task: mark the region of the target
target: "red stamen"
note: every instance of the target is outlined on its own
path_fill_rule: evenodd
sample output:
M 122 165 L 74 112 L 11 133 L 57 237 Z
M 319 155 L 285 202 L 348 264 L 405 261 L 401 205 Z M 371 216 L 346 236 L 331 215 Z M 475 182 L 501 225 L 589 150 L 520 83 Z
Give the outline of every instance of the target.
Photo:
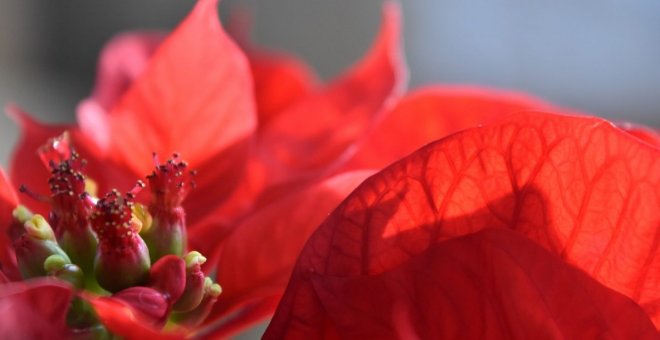
M 37 193 L 31 190 L 24 185 L 19 186 L 19 192 L 20 192 L 27 195 L 31 198 L 37 201 L 45 203 L 50 203 L 51 199 L 47 196 L 42 194 Z

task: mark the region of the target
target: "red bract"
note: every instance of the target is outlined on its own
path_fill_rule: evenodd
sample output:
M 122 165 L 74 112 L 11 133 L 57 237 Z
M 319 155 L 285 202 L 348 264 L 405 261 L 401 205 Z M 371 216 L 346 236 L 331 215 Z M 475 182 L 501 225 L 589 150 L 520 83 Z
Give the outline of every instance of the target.
M 297 91 L 298 95 L 281 94 L 277 80 L 282 59 L 270 59 L 274 67 L 260 67 L 261 62 L 254 58 L 250 63 L 223 31 L 217 19 L 216 0 L 201 0 L 178 28 L 161 42 L 157 34 L 121 35 L 104 50 L 99 68 L 99 76 L 93 95 L 79 105 L 77 125 L 50 126 L 36 121 L 14 105 L 7 108 L 24 130 L 11 164 L 11 177 L 15 186 L 24 185 L 37 194 L 46 193 L 49 174 L 35 151 L 50 139 L 68 130 L 73 146 L 87 162 L 86 173 L 97 183 L 101 195 L 116 187 L 123 201 L 132 197 L 124 193 L 152 169 L 152 152 L 165 156 L 177 151 L 189 162 L 189 168 L 197 170 L 195 185 L 184 201 L 191 249 L 201 249 L 209 258 L 205 270 L 216 273 L 216 281 L 225 280 L 227 299 L 216 300 L 204 297 L 195 313 L 187 315 L 176 333 L 226 335 L 273 312 L 298 253 L 307 237 L 336 204 L 369 174 L 363 171 L 336 174 L 325 170 L 348 149 L 368 125 L 401 90 L 404 67 L 400 60 L 398 42 L 398 10 L 392 6 L 387 8 L 382 32 L 375 47 L 362 62 L 326 87 L 313 91 Z M 158 327 L 171 306 L 172 294 L 184 290 L 180 269 L 158 262 L 153 264 L 150 278 L 138 277 L 147 287 L 132 287 L 118 292 L 112 297 L 78 294 L 93 304 L 101 321 L 112 332 L 129 337 L 140 337 L 160 332 Z M 9 185 L 3 183 L 2 226 L 8 229 L 11 209 L 16 206 L 15 194 Z M 3 272 L 13 280 L 19 279 L 8 239 L 3 239 Z M 314 123 L 315 117 L 301 116 L 304 112 L 313 112 L 333 123 L 332 128 L 317 125 L 307 131 L 304 124 L 293 130 L 286 125 L 299 119 Z M 290 157 L 282 158 L 271 149 L 282 150 L 284 143 L 310 146 Z M 50 210 L 46 204 L 27 198 L 20 200 L 37 212 L 46 213 Z M 348 136 L 336 128 L 360 118 Z M 327 149 L 323 156 L 306 165 L 317 147 Z M 258 99 L 254 98 L 250 64 L 255 72 Z M 258 128 L 255 104 L 264 112 Z M 330 132 L 338 135 L 334 140 L 324 139 Z M 26 282 L 26 287 L 39 288 L 34 283 Z M 198 279 L 199 274 L 191 272 L 189 276 Z M 260 199 L 267 191 L 269 199 Z
M 114 333 L 135 339 L 159 335 L 166 316 L 177 320 L 178 327 L 162 336 L 226 336 L 272 313 L 283 292 L 298 255 L 308 237 L 339 202 L 372 172 L 358 169 L 379 168 L 440 137 L 475 125 L 497 122 L 510 113 L 525 109 L 551 109 L 546 103 L 514 94 L 473 89 L 434 87 L 417 91 L 401 99 L 406 73 L 400 49 L 400 23 L 397 5 L 385 5 L 382 27 L 374 45 L 364 59 L 328 85 L 321 85 L 302 63 L 286 55 L 265 51 L 242 40 L 248 57 L 227 37 L 217 20 L 216 0 L 200 0 L 187 19 L 168 37 L 147 33 L 120 35 L 102 53 L 97 82 L 91 97 L 79 104 L 77 125 L 50 126 L 37 122 L 14 106 L 8 109 L 24 129 L 10 169 L 14 185 L 24 184 L 36 193 L 47 193 L 48 172 L 34 152 L 50 138 L 68 129 L 75 149 L 89 162 L 85 170 L 98 185 L 101 195 L 116 187 L 118 200 L 132 206 L 134 181 L 152 172 L 152 152 L 165 157 L 177 151 L 189 164 L 180 162 L 177 155 L 151 176 L 151 193 L 163 196 L 147 207 L 152 210 L 164 207 L 150 219 L 120 221 L 137 231 L 139 225 L 159 224 L 160 230 L 174 230 L 187 224 L 188 249 L 200 251 L 209 258 L 205 264 L 199 255 L 184 265 L 181 256 L 166 255 L 183 237 L 161 239 L 164 252 L 160 261 L 152 260 L 149 276 L 139 275 L 139 285 L 121 290 L 111 297 L 80 293 L 76 295 L 90 301 L 103 324 Z M 5 232 L 0 237 L 2 271 L 10 280 L 20 280 L 9 243 L 10 211 L 18 202 L 10 185 L 0 182 L 0 221 Z M 484 181 L 480 189 L 497 199 L 506 194 L 499 182 Z M 223 295 L 205 294 L 208 287 L 200 268 L 222 285 Z M 519 143 L 533 149 L 512 149 L 507 152 L 532 152 L 537 140 L 523 133 Z M 33 302 L 9 288 L 7 298 L 29 306 Z M 59 328 L 62 322 L 40 306 L 34 309 Z M 25 282 L 25 291 L 38 296 L 42 281 Z M 27 199 L 21 201 L 40 213 L 47 212 L 46 205 Z M 516 158 L 509 166 L 526 175 L 525 160 Z M 68 302 L 73 291 L 69 286 L 59 284 L 58 288 Z M 403 227 L 415 219 L 399 221 L 392 215 L 392 221 Z M 192 308 L 188 314 L 170 315 L 172 311 Z M 404 195 L 398 200 L 417 210 L 415 202 L 406 203 Z M 502 203 L 493 209 L 506 209 L 511 203 Z M 420 216 L 431 216 L 420 206 Z M 292 285 L 300 278 L 296 271 Z M 471 206 L 461 203 L 468 213 Z M 567 279 L 575 277 L 568 269 Z M 610 265 L 603 261 L 603 272 Z M 525 211 L 521 202 L 517 211 Z M 403 176 L 400 185 L 410 178 Z
M 655 338 L 660 327 L 660 258 L 658 254 L 660 235 L 660 150 L 619 130 L 604 120 L 523 112 L 502 123 L 464 131 L 427 146 L 368 179 L 345 200 L 316 231 L 302 251 L 283 299 L 265 338 L 354 338 L 434 338 L 441 337 L 491 338 L 570 337 Z

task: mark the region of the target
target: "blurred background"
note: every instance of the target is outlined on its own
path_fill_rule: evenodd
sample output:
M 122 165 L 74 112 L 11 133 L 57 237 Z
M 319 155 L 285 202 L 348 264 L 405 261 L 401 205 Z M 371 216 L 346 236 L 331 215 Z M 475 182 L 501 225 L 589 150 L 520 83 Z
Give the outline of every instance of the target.
M 660 121 L 660 0 L 615 1 L 611 0 L 558 1 L 492 0 L 418 0 L 403 3 L 405 48 L 411 74 L 411 87 L 432 83 L 472 84 L 522 90 L 562 105 L 614 119 L 635 121 L 659 127 Z M 41 119 L 52 122 L 72 121 L 76 103 L 89 93 L 93 81 L 97 55 L 105 41 L 118 32 L 140 28 L 171 29 L 192 7 L 194 0 L 125 0 L 103 1 L 71 0 L 63 1 L 1 0 L 0 5 L 0 103 L 16 102 Z M 323 78 L 329 79 L 357 60 L 370 44 L 379 26 L 381 0 L 338 0 L 334 1 L 286 0 L 226 0 L 220 5 L 223 20 L 234 6 L 251 7 L 254 17 L 254 39 L 261 44 L 294 53 L 312 65 Z M 2 115 L 0 119 L 0 161 L 5 165 L 17 133 L 12 122 Z
M 403 4 L 405 50 L 411 73 L 411 88 L 431 83 L 470 84 L 521 90 L 562 105 L 617 120 L 628 120 L 660 128 L 660 0 L 615 1 L 611 0 L 541 0 L 537 1 L 515 0 L 415 0 Z M 89 94 L 93 81 L 97 55 L 105 41 L 118 32 L 140 28 L 172 29 L 194 4 L 194 0 L 125 0 L 103 1 L 73 0 L 62 1 L 2 0 L 0 4 L 0 103 L 16 102 L 41 119 L 50 122 L 73 122 L 76 103 Z M 221 5 L 222 18 L 226 18 L 233 6 L 251 7 L 254 18 L 254 39 L 260 44 L 296 54 L 312 65 L 323 78 L 329 79 L 357 60 L 367 49 L 379 27 L 381 0 L 249 0 L 237 1 L 225 0 Z M 18 134 L 15 125 L 3 115 L 0 119 L 0 161 L 5 165 Z

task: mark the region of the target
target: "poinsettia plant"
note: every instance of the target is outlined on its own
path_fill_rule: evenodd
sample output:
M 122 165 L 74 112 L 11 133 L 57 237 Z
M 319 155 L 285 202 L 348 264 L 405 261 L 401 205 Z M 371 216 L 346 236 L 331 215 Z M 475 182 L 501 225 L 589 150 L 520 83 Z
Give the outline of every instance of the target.
M 225 337 L 277 311 L 266 337 L 370 337 L 599 336 L 628 337 L 657 336 L 659 190 L 658 136 L 653 130 L 627 126 L 626 132 L 597 119 L 530 111 L 562 112 L 559 108 L 519 94 L 471 88 L 434 86 L 404 94 L 406 71 L 401 51 L 399 9 L 394 3 L 385 5 L 380 33 L 366 57 L 335 80 L 322 85 L 303 63 L 287 55 L 257 48 L 240 34 L 236 44 L 223 30 L 217 18 L 217 0 L 200 0 L 187 18 L 169 35 L 139 32 L 117 36 L 102 52 L 95 89 L 78 107 L 77 124 L 56 127 L 38 122 L 14 105 L 7 107 L 24 132 L 12 160 L 9 179 L 0 172 L 0 304 L 13 311 L 0 322 L 1 337 L 101 337 L 113 334 L 129 338 L 172 337 Z M 430 142 L 474 126 L 486 125 L 449 136 L 416 152 L 364 181 L 367 177 Z

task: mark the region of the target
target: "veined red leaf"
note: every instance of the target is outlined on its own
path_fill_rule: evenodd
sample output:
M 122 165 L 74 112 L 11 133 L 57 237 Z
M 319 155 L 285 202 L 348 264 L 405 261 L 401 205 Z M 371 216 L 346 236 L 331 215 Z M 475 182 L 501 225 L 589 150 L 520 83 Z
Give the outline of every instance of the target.
M 306 315 L 293 315 L 301 320 L 293 321 L 285 336 L 294 337 L 300 330 L 309 337 L 322 338 L 321 334 L 336 333 L 340 338 L 367 339 L 549 339 L 570 338 L 654 339 L 658 336 L 656 329 L 643 310 L 628 298 L 603 286 L 583 272 L 567 264 L 559 258 L 518 233 L 504 229 L 488 229 L 433 245 L 410 260 L 381 274 L 372 276 L 338 277 L 311 274 L 312 285 L 325 311 L 327 319 L 326 327 L 316 330 L 319 334 L 309 334 L 302 328 Z
M 313 327 L 321 327 L 324 322 L 318 297 L 310 280 L 315 275 L 346 277 L 382 274 L 402 264 L 441 242 L 489 227 L 515 230 L 588 274 L 598 282 L 632 299 L 648 314 L 656 327 L 660 327 L 660 258 L 658 254 L 660 233 L 660 150 L 639 141 L 605 121 L 595 118 L 562 116 L 538 113 L 521 113 L 504 122 L 483 128 L 466 130 L 425 147 L 367 180 L 338 207 L 310 239 L 301 254 L 287 291 L 271 326 L 275 330 L 284 330 L 290 322 L 295 322 L 294 309 L 303 309 Z

